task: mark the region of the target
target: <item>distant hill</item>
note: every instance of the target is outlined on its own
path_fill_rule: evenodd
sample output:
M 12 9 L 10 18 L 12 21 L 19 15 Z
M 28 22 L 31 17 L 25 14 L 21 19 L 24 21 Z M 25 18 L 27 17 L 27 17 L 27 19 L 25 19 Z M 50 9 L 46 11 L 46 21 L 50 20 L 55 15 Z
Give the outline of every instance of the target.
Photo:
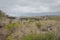
M 55 16 L 60 16 L 60 12 L 44 12 L 42 13 L 20 13 L 10 14 L 10 16 L 17 16 L 15 17 L 24 16 L 29 16 L 27 17 L 32 16 L 52 16 L 50 15 Z M 8 15 L 9 15 L 9 14 L 8 13 Z

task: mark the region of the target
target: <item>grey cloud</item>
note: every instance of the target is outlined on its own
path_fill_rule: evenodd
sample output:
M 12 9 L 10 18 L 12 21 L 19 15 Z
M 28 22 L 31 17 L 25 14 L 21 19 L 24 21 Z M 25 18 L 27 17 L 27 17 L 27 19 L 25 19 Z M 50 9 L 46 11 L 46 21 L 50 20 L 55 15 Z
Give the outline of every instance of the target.
M 0 0 L 0 9 L 8 13 L 15 14 L 13 13 L 32 13 L 30 12 L 34 13 L 47 12 L 60 12 L 60 0 Z M 26 11 L 27 12 L 25 12 L 25 11 Z

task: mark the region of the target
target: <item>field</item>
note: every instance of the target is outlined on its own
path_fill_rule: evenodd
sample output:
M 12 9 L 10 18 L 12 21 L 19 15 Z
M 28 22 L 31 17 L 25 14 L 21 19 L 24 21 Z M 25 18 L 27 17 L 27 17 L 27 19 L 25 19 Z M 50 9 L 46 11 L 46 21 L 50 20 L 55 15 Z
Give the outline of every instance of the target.
M 20 18 L 14 17 L 6 16 L 2 14 L 0 14 L 0 40 L 60 40 L 60 16 L 42 16 L 28 17 L 18 17 Z

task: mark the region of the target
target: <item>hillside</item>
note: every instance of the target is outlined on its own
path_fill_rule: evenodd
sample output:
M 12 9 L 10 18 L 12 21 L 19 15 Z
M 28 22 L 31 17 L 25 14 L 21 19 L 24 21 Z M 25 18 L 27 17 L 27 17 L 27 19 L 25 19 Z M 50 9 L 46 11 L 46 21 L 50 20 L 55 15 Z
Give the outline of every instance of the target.
M 60 16 L 42 16 L 28 17 L 24 17 L 16 18 L 18 17 L 13 17 L 6 15 L 4 13 L 3 14 L 1 10 L 0 12 L 0 40 L 60 40 Z

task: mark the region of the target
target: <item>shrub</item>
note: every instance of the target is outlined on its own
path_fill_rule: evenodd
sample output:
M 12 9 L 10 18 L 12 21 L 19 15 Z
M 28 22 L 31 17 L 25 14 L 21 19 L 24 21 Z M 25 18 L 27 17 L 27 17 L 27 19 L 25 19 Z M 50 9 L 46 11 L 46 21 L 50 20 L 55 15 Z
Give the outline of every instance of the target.
M 18 27 L 20 25 L 17 21 L 16 23 L 11 23 L 7 25 L 6 29 L 9 30 L 13 28 Z
M 4 12 L 3 13 L 0 9 L 0 19 L 5 15 Z
M 37 29 L 38 28 L 42 27 L 41 26 L 41 23 L 40 22 L 36 22 Z
M 14 37 L 11 35 L 9 35 L 6 40 L 14 40 Z

